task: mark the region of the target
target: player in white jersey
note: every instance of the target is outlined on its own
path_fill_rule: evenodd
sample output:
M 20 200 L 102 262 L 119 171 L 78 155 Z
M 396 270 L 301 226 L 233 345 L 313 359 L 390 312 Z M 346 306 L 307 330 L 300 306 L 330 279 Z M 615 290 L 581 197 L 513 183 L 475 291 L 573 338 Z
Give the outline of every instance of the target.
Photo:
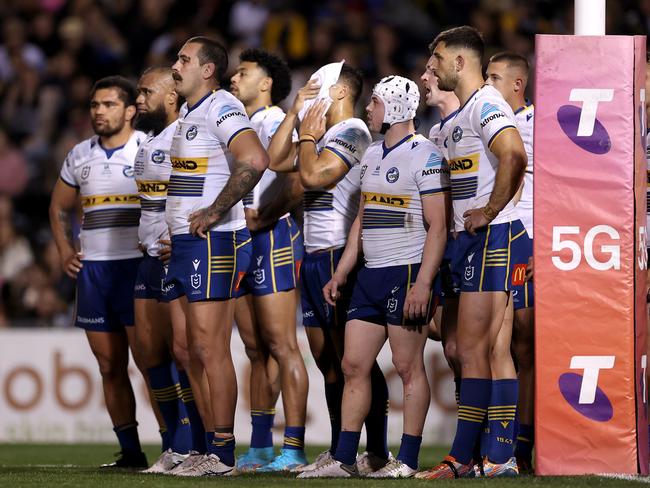
M 526 164 L 526 153 L 510 107 L 496 89 L 484 84 L 481 62 L 484 51 L 483 38 L 473 27 L 465 26 L 441 32 L 430 46 L 434 59 L 434 70 L 440 89 L 455 92 L 461 104 L 458 114 L 449 122 L 453 127 L 448 141 L 455 229 L 458 233 L 452 260 L 452 276 L 460 289 L 457 341 L 457 351 L 461 366 L 461 378 L 458 424 L 455 439 L 450 454 L 443 462 L 419 476 L 430 479 L 466 477 L 474 474 L 472 455 L 487 413 L 491 441 L 487 450 L 488 456 L 481 466 L 486 476 L 517 475 L 517 465 L 513 455 L 515 414 L 518 394 L 517 379 L 491 381 L 493 371 L 490 356 L 496 338 L 503 324 L 511 288 L 510 263 L 511 251 L 526 232 L 518 218 L 512 200 L 522 181 Z M 510 357 L 509 368 L 514 373 L 514 366 Z
M 301 255 L 302 240 L 300 230 L 288 211 L 299 202 L 288 191 L 294 186 L 290 180 L 298 176 L 290 173 L 277 173 L 268 168 L 251 193 L 244 198 L 245 213 L 253 244 L 253 260 L 240 288 L 241 295 L 237 300 L 235 317 L 251 363 L 250 377 L 252 430 L 250 449 L 236 461 L 239 470 L 267 472 L 290 470 L 307 464 L 304 449 L 304 438 L 308 383 L 307 373 L 298 344 L 296 333 L 297 286 Z M 286 98 L 291 88 L 291 75 L 287 64 L 276 56 L 259 49 L 250 49 L 240 53 L 240 63 L 231 79 L 231 92 L 242 102 L 263 145 L 267 146 L 286 115 L 276 104 Z M 284 443 L 279 456 L 274 455 L 271 429 L 273 422 L 275 405 L 279 392 L 270 378 L 273 373 L 277 377 L 278 368 L 284 408 L 285 426 Z M 260 222 L 260 210 L 273 204 L 280 211 L 268 222 Z M 278 205 L 277 200 L 282 200 L 285 205 Z
M 227 51 L 217 42 L 207 37 L 193 37 L 184 44 L 172 69 L 177 93 L 187 100 L 182 108 L 170 152 L 172 167 L 167 195 L 166 218 L 171 229 L 172 251 L 169 265 L 167 286 L 178 286 L 187 319 L 188 337 L 192 375 L 207 375 L 208 390 L 202 393 L 209 404 L 209 412 L 204 412 L 203 421 L 208 437 L 207 455 L 192 467 L 177 473 L 182 476 L 230 476 L 237 473 L 235 468 L 233 424 L 237 397 L 237 385 L 230 349 L 230 343 L 237 290 L 248 268 L 251 256 L 251 238 L 247 229 L 241 200 L 257 183 L 268 165 L 268 156 L 250 122 L 240 101 L 219 87 L 219 79 L 226 71 L 228 62 Z
M 433 311 L 433 281 L 441 262 L 446 243 L 451 199 L 450 194 L 449 169 L 443 155 L 430 140 L 415 133 L 414 119 L 419 102 L 417 83 L 399 76 L 388 76 L 374 86 L 370 102 L 366 108 L 370 129 L 385 134 L 384 141 L 373 143 L 364 154 L 361 164 L 361 203 L 343 255 L 331 280 L 323 289 L 324 296 L 331 305 L 338 299 L 338 291 L 362 255 L 365 263 L 358 273 L 348 313 L 343 369 L 345 376 L 342 430 L 333 460 L 316 470 L 300 475 L 306 477 L 349 477 L 356 473 L 356 454 L 363 420 L 370 407 L 371 373 L 374 361 L 388 337 L 394 364 L 403 384 L 403 434 L 399 454 L 382 468 L 367 476 L 375 478 L 411 477 L 416 473 L 424 423 L 430 400 L 429 386 L 425 371 L 423 353 L 428 333 L 427 325 Z
M 514 111 L 516 123 L 526 150 L 528 161 L 519 200 L 516 207 L 519 217 L 527 231 L 528 239 L 522 238 L 519 255 L 514 257 L 511 270 L 513 290 L 514 322 L 512 333 L 512 350 L 517 366 L 519 382 L 518 427 L 515 455 L 520 472 L 528 473 L 532 472 L 532 450 L 534 442 L 533 414 L 534 396 L 534 302 L 533 283 L 525 278 L 527 264 L 532 258 L 533 216 L 533 147 L 534 105 L 525 98 L 529 67 L 527 59 L 519 54 L 505 52 L 492 55 L 487 70 L 487 83 L 495 87 Z M 508 340 L 497 340 L 502 352 L 494 354 L 509 355 L 511 346 Z M 505 327 L 499 333 L 504 334 Z
M 102 378 L 105 403 L 121 447 L 121 457 L 110 467 L 147 467 L 146 458 L 140 447 L 135 414 L 135 400 L 128 374 L 128 344 L 134 345 L 134 330 L 133 289 L 138 267 L 142 254 L 138 247 L 138 225 L 140 217 L 140 205 L 133 173 L 133 162 L 139 145 L 145 138 L 144 134 L 133 130 L 132 122 L 136 112 L 135 101 L 136 95 L 135 86 L 123 77 L 113 76 L 96 81 L 91 93 L 90 116 L 96 135 L 76 145 L 67 156 L 52 194 L 49 212 L 52 231 L 66 274 L 77 280 L 75 326 L 85 329 L 91 349 L 97 360 Z M 69 212 L 75 208 L 79 200 L 83 209 L 83 220 L 80 233 L 80 251 L 76 250 L 70 234 Z
M 450 265 L 450 259 L 453 252 L 454 236 L 452 232 L 449 237 L 445 255 L 436 282 L 437 292 L 440 296 L 440 306 L 436 308 L 436 312 L 430 324 L 429 337 L 442 341 L 445 357 L 454 374 L 455 394 L 456 400 L 458 400 L 460 383 L 460 367 L 456 354 L 456 333 L 458 302 L 458 292 L 451 286 Z M 425 69 L 420 78 L 424 85 L 425 93 L 425 102 L 427 106 L 437 107 L 440 114 L 441 120 L 430 128 L 429 138 L 448 160 L 448 141 L 451 125 L 449 121 L 457 114 L 460 104 L 454 92 L 440 90 L 438 86 L 438 80 L 433 71 L 433 55 L 428 59 Z
M 145 70 L 138 83 L 137 111 L 135 126 L 147 134 L 147 138 L 140 146 L 135 159 L 135 176 L 141 202 L 139 237 L 145 255 L 139 267 L 135 287 L 135 312 L 137 348 L 142 359 L 143 367 L 147 369 L 149 382 L 155 403 L 164 421 L 161 425 L 163 437 L 162 455 L 145 473 L 159 473 L 169 471 L 187 459 L 190 452 L 205 446 L 205 437 L 187 373 L 189 366 L 185 317 L 178 301 L 174 301 L 171 311 L 168 302 L 173 296 L 173 288 L 168 290 L 163 285 L 166 269 L 161 256 L 161 243 L 170 240 L 165 217 L 166 194 L 171 170 L 170 149 L 173 135 L 177 127 L 178 112 L 181 100 L 174 90 L 175 86 L 170 67 L 156 67 Z
M 341 370 L 347 306 L 352 287 L 342 290 L 343 295 L 336 307 L 329 305 L 323 297 L 322 288 L 330 279 L 343 252 L 349 230 L 358 210 L 360 179 L 360 161 L 372 139 L 364 122 L 354 117 L 354 108 L 362 90 L 362 78 L 359 72 L 344 63 L 337 82 L 328 89 L 331 105 L 317 102 L 308 110 L 300 126 L 300 140 L 297 146 L 292 141 L 292 134 L 305 99 L 313 98 L 319 92 L 319 86 L 311 80 L 300 90 L 286 116 L 278 128 L 270 144 L 271 169 L 278 171 L 294 171 L 291 154 L 298 153 L 297 169 L 305 189 L 304 204 L 304 235 L 306 251 L 301 270 L 301 297 L 303 321 L 312 353 L 325 381 L 325 394 L 330 417 L 332 437 L 329 450 L 318 456 L 315 462 L 304 469 L 311 470 L 330 459 L 336 448 L 341 427 L 341 404 L 344 385 L 344 378 Z M 366 419 L 367 451 L 360 461 L 367 473 L 380 468 L 387 463 L 388 453 L 386 444 L 387 386 L 380 368 L 375 364 L 372 375 L 372 406 Z

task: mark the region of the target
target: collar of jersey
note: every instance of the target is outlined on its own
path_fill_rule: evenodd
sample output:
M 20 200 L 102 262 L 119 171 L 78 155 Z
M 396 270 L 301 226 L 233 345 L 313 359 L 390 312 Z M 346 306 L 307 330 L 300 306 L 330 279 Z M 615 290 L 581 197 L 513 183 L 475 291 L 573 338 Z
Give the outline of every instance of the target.
M 208 93 L 192 106 L 190 107 L 188 103 L 188 107 L 186 115 L 187 115 L 192 111 L 199 106 L 208 98 L 214 93 L 216 92 L 216 90 L 212 90 Z
M 385 141 L 386 140 L 382 141 L 382 146 L 383 154 L 382 159 L 383 159 L 393 150 L 402 144 L 408 141 L 417 135 L 415 133 L 411 133 L 398 142 L 390 148 L 386 148 Z
M 101 149 L 105 152 L 107 159 L 110 159 L 115 152 L 120 150 L 124 148 L 126 144 L 113 148 L 108 149 L 103 147 L 101 140 L 98 139 L 98 144 Z
M 463 105 L 457 110 L 456 114 L 459 114 L 465 107 L 473 98 L 483 87 L 487 86 L 487 84 L 485 84 L 473 92 L 471 95 Z
M 250 119 L 251 119 L 257 114 L 263 111 L 265 111 L 273 107 L 273 105 L 266 105 L 262 107 L 253 112 L 249 118 Z
M 532 103 L 530 100 L 526 99 L 525 99 L 525 104 L 517 109 L 514 113 L 516 115 L 518 114 L 532 105 Z
M 459 113 L 459 109 L 458 109 L 454 111 L 446 117 L 440 121 L 440 129 L 442 129 L 442 128 L 446 122 L 450 120 Z

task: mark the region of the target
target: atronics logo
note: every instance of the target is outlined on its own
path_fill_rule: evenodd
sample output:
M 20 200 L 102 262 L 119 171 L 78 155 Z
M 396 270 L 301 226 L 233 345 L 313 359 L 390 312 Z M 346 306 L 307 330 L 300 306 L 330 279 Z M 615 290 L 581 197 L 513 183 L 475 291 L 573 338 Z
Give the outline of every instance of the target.
M 583 374 L 567 373 L 562 374 L 559 379 L 559 388 L 564 398 L 572 408 L 585 417 L 598 422 L 608 422 L 613 416 L 613 405 L 602 389 L 598 387 L 598 380 L 600 371 L 606 369 L 613 369 L 615 362 L 615 356 L 572 356 L 569 369 L 583 370 Z
M 571 141 L 584 150 L 596 154 L 606 154 L 611 148 L 611 139 L 603 124 L 596 118 L 599 102 L 612 102 L 614 93 L 614 89 L 598 89 L 576 88 L 570 91 L 569 101 L 582 102 L 582 107 L 571 105 L 562 105 L 557 112 L 557 119 L 563 131 Z

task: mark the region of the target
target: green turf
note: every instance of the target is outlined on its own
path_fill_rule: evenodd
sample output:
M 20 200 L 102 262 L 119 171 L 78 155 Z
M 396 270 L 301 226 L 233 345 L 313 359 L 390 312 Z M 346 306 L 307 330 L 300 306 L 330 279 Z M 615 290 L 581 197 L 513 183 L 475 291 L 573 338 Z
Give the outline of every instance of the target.
M 587 487 L 633 486 L 639 482 L 595 477 L 522 477 L 515 479 L 483 479 L 434 482 L 417 480 L 366 480 L 362 479 L 342 480 L 297 480 L 291 475 L 244 475 L 233 478 L 183 479 L 157 475 L 146 475 L 129 472 L 100 472 L 95 466 L 113 459 L 115 446 L 93 445 L 0 444 L 0 487 L 30 487 L 41 488 L 58 487 L 111 488 L 193 486 L 197 487 L 222 485 L 230 487 L 277 487 L 287 485 L 297 486 L 332 487 L 343 486 L 352 488 L 356 487 L 433 486 L 467 486 L 496 488 L 503 486 Z M 443 457 L 447 448 L 423 447 L 420 458 L 424 468 Z M 147 446 L 145 450 L 151 462 L 160 454 L 155 446 Z M 313 459 L 322 449 L 314 447 L 308 449 L 308 456 Z

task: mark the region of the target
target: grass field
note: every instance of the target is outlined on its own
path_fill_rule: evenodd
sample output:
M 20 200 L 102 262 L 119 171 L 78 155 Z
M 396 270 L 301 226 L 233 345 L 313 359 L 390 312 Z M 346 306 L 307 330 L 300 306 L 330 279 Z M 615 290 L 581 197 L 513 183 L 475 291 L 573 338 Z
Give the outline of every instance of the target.
M 649 482 L 649 479 L 627 480 L 592 476 L 586 477 L 522 477 L 515 479 L 498 479 L 454 480 L 437 482 L 414 480 L 371 480 L 363 479 L 341 480 L 297 480 L 291 475 L 244 475 L 234 478 L 181 479 L 169 476 L 147 475 L 130 472 L 107 472 L 96 469 L 99 464 L 112 460 L 116 447 L 108 445 L 82 445 L 0 444 L 0 488 L 18 487 L 59 488 L 85 487 L 106 488 L 192 486 L 199 487 L 221 485 L 231 487 L 276 487 L 288 485 L 293 486 L 336 487 L 361 487 L 432 486 L 467 486 L 496 488 L 501 486 L 524 487 L 530 486 L 559 487 L 604 487 L 631 486 Z M 428 467 L 445 454 L 448 449 L 425 447 L 420 456 L 423 467 Z M 156 446 L 147 446 L 145 450 L 151 462 L 159 453 Z M 316 447 L 308 448 L 310 459 L 323 450 Z

